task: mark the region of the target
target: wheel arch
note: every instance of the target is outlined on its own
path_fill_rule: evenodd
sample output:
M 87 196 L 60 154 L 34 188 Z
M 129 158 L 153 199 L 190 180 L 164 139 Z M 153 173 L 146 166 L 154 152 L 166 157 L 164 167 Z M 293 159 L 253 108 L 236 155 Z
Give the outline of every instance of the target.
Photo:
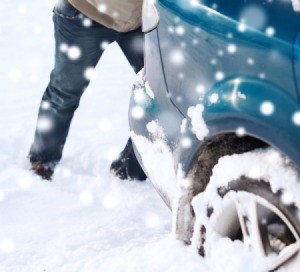
M 193 132 L 192 120 L 188 117 L 188 122 L 190 129 L 184 137 L 190 137 L 194 141 L 191 149 L 187 151 L 179 150 L 178 163 L 182 163 L 183 172 L 187 174 L 190 170 L 192 163 L 199 154 L 206 142 L 210 142 L 224 134 L 237 133 L 237 129 L 242 128 L 247 136 L 252 137 L 271 145 L 287 156 L 299 166 L 300 164 L 300 126 L 293 122 L 294 113 L 300 113 L 300 106 L 297 97 L 292 96 L 284 90 L 267 81 L 252 77 L 239 76 L 233 77 L 216 84 L 203 98 L 202 103 L 204 105 L 203 118 L 208 128 L 209 132 L 206 138 L 202 141 L 197 140 Z M 270 115 L 262 113 L 264 104 L 268 110 L 269 101 L 273 107 L 274 112 Z

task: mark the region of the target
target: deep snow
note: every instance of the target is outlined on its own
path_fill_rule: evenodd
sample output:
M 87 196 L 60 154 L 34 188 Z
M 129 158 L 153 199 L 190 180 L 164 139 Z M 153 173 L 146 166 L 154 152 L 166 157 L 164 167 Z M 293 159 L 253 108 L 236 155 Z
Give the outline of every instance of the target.
M 86 271 L 128 271 L 132 272 L 149 271 L 185 271 L 189 272 L 214 271 L 262 271 L 263 263 L 245 250 L 241 243 L 232 244 L 228 239 L 218 239 L 214 245 L 214 250 L 209 260 L 201 258 L 194 248 L 185 246 L 181 242 L 175 241 L 172 234 L 172 215 L 153 188 L 149 181 L 143 183 L 118 180 L 109 174 L 110 163 L 124 146 L 129 135 L 127 111 L 131 88 L 135 76 L 125 58 L 114 43 L 107 50 L 96 69 L 95 77 L 83 97 L 81 105 L 74 118 L 62 160 L 57 168 L 52 182 L 46 182 L 31 174 L 26 156 L 32 141 L 40 99 L 49 79 L 49 74 L 53 64 L 53 50 L 54 44 L 51 17 L 54 0 L 2 0 L 0 4 L 1 15 L 0 20 L 0 80 L 1 84 L 0 117 L 0 272 L 29 271 L 64 271 L 69 272 Z M 164 177 L 174 177 L 175 173 L 169 171 L 164 172 Z M 144 148 L 152 148 L 143 137 Z M 171 154 L 164 152 L 171 158 Z M 150 122 L 149 129 L 153 127 Z
M 127 110 L 131 88 L 135 76 L 126 60 L 116 45 L 109 47 L 97 67 L 96 75 L 84 96 L 74 119 L 65 149 L 63 158 L 57 169 L 52 183 L 42 181 L 27 170 L 29 166 L 26 156 L 33 138 L 38 107 L 43 92 L 48 82 L 50 71 L 53 65 L 53 50 L 54 42 L 51 15 L 54 1 L 39 0 L 21 1 L 2 0 L 0 4 L 1 15 L 0 20 L 0 80 L 1 84 L 0 117 L 0 271 L 8 272 L 23 271 L 162 271 L 201 271 L 205 271 L 204 264 L 194 250 L 174 241 L 170 235 L 172 218 L 171 214 L 148 181 L 144 183 L 121 181 L 109 175 L 110 162 L 123 147 L 129 135 L 127 119 Z

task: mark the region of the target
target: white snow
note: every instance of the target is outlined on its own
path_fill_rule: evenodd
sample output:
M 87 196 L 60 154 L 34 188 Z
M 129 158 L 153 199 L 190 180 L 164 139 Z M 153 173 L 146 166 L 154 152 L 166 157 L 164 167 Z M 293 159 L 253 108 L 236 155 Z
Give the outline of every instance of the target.
M 144 183 L 122 181 L 109 175 L 110 162 L 123 148 L 129 135 L 127 116 L 130 92 L 135 76 L 125 58 L 115 44 L 109 47 L 95 70 L 96 76 L 84 95 L 79 108 L 75 115 L 65 149 L 64 156 L 56 171 L 52 183 L 44 182 L 29 171 L 29 164 L 26 158 L 32 141 L 41 97 L 49 80 L 50 71 L 53 67 L 54 47 L 52 16 L 53 0 L 43 0 L 17 1 L 2 0 L 0 6 L 3 11 L 0 20 L 0 57 L 1 61 L 0 70 L 1 87 L 0 114 L 0 272 L 62 271 L 66 272 L 83 271 L 137 271 L 176 271 L 187 268 L 191 271 L 206 271 L 206 264 L 193 249 L 185 246 L 170 237 L 172 217 L 170 212 L 148 181 Z M 33 27 L 38 24 L 44 26 L 38 34 Z
M 165 136 L 163 128 L 159 125 L 157 121 L 153 121 L 147 124 L 147 128 L 153 141 L 153 142 L 143 136 L 137 135 L 133 132 L 131 132 L 131 136 L 140 153 L 141 153 L 143 163 L 146 167 L 146 171 L 148 174 L 151 180 L 157 187 L 161 192 L 166 192 L 165 196 L 168 203 L 171 207 L 173 205 L 172 200 L 176 199 L 178 190 L 176 174 L 174 166 L 173 157 L 172 153 L 166 142 Z
M 188 115 L 191 119 L 191 122 L 193 131 L 199 140 L 201 141 L 208 135 L 209 131 L 207 126 L 204 120 L 203 116 L 204 106 L 201 104 L 199 104 L 194 107 L 190 107 L 188 110 Z
M 221 238 L 219 234 L 215 232 L 212 226 L 216 224 L 221 224 L 218 220 L 218 215 L 222 214 L 226 208 L 226 205 L 232 196 L 233 192 L 229 193 L 223 200 L 216 190 L 219 188 L 228 185 L 228 182 L 236 180 L 242 176 L 263 180 L 270 183 L 273 194 L 283 189 L 282 201 L 287 204 L 294 203 L 299 207 L 300 203 L 300 197 L 298 193 L 300 189 L 299 178 L 299 174 L 293 167 L 289 166 L 290 162 L 279 154 L 276 150 L 270 148 L 266 150 L 260 149 L 239 155 L 225 156 L 219 159 L 218 163 L 213 169 L 213 173 L 209 183 L 205 191 L 194 198 L 193 203 L 197 218 L 195 226 L 195 234 L 193 238 L 193 243 L 196 244 L 199 239 L 199 231 L 201 224 L 205 224 L 209 240 L 207 248 L 209 259 L 218 266 L 224 262 L 231 263 L 231 271 L 266 271 L 268 263 L 262 259 L 253 252 L 247 251 L 246 247 L 242 247 L 241 242 L 237 241 L 234 244 L 225 238 Z M 206 215 L 208 205 L 213 206 L 215 211 L 209 220 Z M 219 258 L 222 251 L 229 252 L 216 262 L 217 258 Z M 243 260 L 234 258 L 232 254 L 239 254 Z M 222 225 L 226 224 L 225 220 Z
M 274 104 L 270 101 L 263 101 L 265 102 L 261 103 L 260 108 L 260 112 L 264 115 L 269 116 L 273 114 L 275 110 L 275 108 Z
M 43 0 L 17 1 L 2 0 L 0 5 L 3 10 L 0 21 L 1 64 L 0 68 L 1 96 L 0 102 L 0 272 L 60 271 L 66 272 L 83 271 L 135 272 L 172 271 L 263 271 L 263 266 L 239 243 L 233 245 L 228 239 L 216 239 L 213 252 L 209 259 L 204 259 L 197 254 L 195 248 L 186 246 L 175 240 L 172 234 L 172 215 L 153 188 L 149 181 L 143 183 L 122 181 L 110 175 L 109 168 L 111 162 L 123 148 L 129 135 L 127 115 L 131 88 L 135 75 L 116 44 L 109 46 L 98 66 L 87 71 L 86 77 L 93 77 L 91 85 L 85 92 L 78 110 L 75 115 L 64 151 L 64 156 L 57 168 L 52 182 L 43 181 L 28 170 L 30 166 L 26 158 L 34 133 L 40 101 L 48 81 L 54 58 L 53 27 L 51 17 L 54 0 Z M 174 169 L 172 153 L 166 144 L 162 128 L 154 122 L 147 126 L 150 134 L 157 140 L 152 143 L 144 137 L 131 133 L 136 144 L 144 155 L 143 159 L 153 181 L 164 186 L 174 200 L 178 194 L 177 184 L 185 188 L 190 185 L 187 180 L 179 180 Z M 208 130 L 202 118 L 203 108 L 199 105 L 189 111 L 194 131 L 200 140 L 207 136 Z M 72 58 L 80 57 L 80 48 L 76 48 L 72 45 L 62 44 L 60 49 Z M 171 57 L 176 65 L 183 64 L 183 50 L 171 51 Z M 200 205 L 197 198 L 194 203 L 198 217 L 206 206 Z M 243 171 L 245 165 L 233 157 L 233 161 Z M 152 100 L 155 96 L 149 87 L 146 92 Z M 278 181 L 272 188 L 276 191 L 282 184 Z M 274 172 L 268 172 L 281 178 L 284 173 Z M 285 195 L 286 200 L 300 196 Z M 292 181 L 294 175 L 287 175 L 288 180 Z M 106 48 L 109 43 L 103 43 L 100 48 Z M 287 183 L 287 189 L 291 189 L 293 184 Z M 225 166 L 228 176 L 232 173 Z M 214 175 L 221 171 L 215 168 Z M 250 159 L 245 155 L 245 163 Z M 184 141 L 183 145 L 188 145 L 188 141 Z M 83 22 L 88 28 L 89 23 Z M 201 31 L 195 27 L 195 32 Z M 137 112 L 139 118 L 142 112 Z M 253 173 L 259 173 L 253 169 Z M 42 106 L 48 107 L 47 103 Z

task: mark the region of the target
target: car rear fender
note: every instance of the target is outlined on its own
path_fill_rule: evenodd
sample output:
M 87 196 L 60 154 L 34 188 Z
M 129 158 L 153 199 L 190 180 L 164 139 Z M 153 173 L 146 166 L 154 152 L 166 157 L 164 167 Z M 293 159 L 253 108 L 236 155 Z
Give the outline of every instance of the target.
M 184 173 L 188 173 L 190 168 L 191 163 L 199 151 L 204 142 L 217 135 L 232 132 L 244 133 L 259 139 L 273 146 L 278 149 L 300 166 L 300 110 L 300 106 L 296 99 L 292 98 L 286 91 L 279 88 L 266 81 L 250 77 L 235 77 L 218 83 L 207 93 L 203 99 L 202 104 L 204 106 L 203 117 L 209 132 L 204 139 L 197 139 L 191 118 L 187 118 L 189 128 L 186 133 L 181 135 L 181 138 L 190 137 L 192 144 L 192 148 L 187 149 L 179 145 L 177 156 L 177 162 L 181 164 L 182 169 Z

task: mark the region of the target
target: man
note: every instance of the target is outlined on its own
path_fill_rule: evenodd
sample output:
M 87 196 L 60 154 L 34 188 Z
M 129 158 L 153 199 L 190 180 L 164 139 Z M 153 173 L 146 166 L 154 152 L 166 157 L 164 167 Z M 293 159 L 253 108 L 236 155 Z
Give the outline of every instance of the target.
M 86 75 L 88 70 L 96 66 L 104 50 L 103 44 L 117 42 L 136 73 L 144 66 L 142 45 L 143 37 L 140 27 L 141 18 L 142 0 L 58 0 L 54 10 L 53 18 L 55 30 L 55 67 L 51 73 L 50 82 L 43 96 L 39 111 L 35 138 L 28 156 L 32 165 L 32 170 L 44 179 L 51 180 L 55 167 L 62 157 L 62 153 L 74 112 L 78 108 L 81 96 L 89 83 L 89 79 Z M 134 154 L 130 138 L 125 148 L 118 159 L 111 166 L 111 171 L 122 179 L 132 179 L 145 180 L 146 177 Z

